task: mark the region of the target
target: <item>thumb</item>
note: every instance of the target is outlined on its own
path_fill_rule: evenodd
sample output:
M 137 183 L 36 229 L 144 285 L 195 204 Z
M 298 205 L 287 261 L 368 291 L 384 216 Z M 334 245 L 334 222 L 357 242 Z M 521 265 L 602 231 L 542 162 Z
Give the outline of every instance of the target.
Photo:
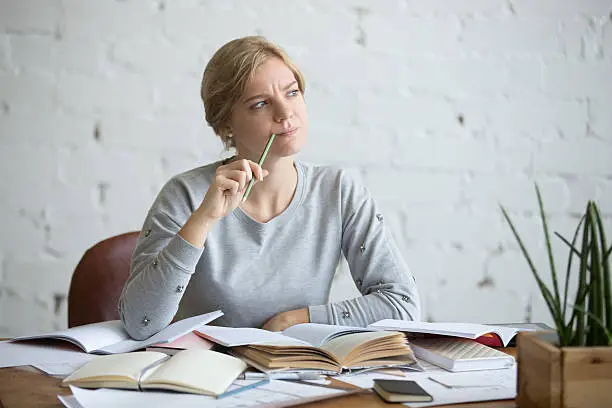
M 262 175 L 264 178 L 269 175 L 269 171 L 265 169 L 263 169 L 262 174 Z

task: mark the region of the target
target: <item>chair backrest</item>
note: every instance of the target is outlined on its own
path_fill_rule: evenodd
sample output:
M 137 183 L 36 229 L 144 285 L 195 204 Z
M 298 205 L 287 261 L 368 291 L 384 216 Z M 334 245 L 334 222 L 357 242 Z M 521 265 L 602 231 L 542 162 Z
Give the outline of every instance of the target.
M 119 319 L 117 304 L 124 285 L 129 275 L 131 257 L 136 245 L 140 232 L 134 231 L 108 238 L 98 243 L 86 251 L 76 268 L 71 279 L 68 297 L 68 327 L 80 326 L 86 324 Z

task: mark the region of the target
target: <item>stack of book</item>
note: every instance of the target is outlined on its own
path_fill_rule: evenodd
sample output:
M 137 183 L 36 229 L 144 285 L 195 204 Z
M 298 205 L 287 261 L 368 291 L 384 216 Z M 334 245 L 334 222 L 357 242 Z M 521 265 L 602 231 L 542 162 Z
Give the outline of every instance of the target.
M 380 330 L 393 330 L 405 332 L 415 356 L 450 371 L 469 371 L 499 369 L 511 367 L 516 363 L 514 357 L 488 346 L 502 347 L 507 346 L 520 330 L 535 330 L 531 328 L 524 328 L 466 323 L 441 323 L 419 322 L 385 319 L 372 324 L 368 327 Z

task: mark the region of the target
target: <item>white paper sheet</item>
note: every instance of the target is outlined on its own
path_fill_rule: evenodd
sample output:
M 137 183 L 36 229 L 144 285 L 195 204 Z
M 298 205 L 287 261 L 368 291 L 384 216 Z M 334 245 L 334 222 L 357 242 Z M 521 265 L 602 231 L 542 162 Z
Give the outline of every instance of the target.
M 454 387 L 450 388 L 428 379 L 418 382 L 425 390 L 433 396 L 433 402 L 423 403 L 405 403 L 404 405 L 415 408 L 457 403 L 470 402 L 499 400 L 516 398 L 517 378 L 516 364 L 513 368 L 497 370 L 489 370 L 477 372 L 449 373 L 433 375 L 433 377 L 446 383 L 452 384 L 453 382 L 466 384 L 469 383 L 475 384 L 488 382 L 495 385 L 488 385 L 477 387 Z M 456 376 L 457 380 L 452 379 Z
M 26 365 L 45 364 L 53 365 L 56 364 L 64 364 L 73 366 L 77 365 L 81 365 L 96 357 L 96 356 L 85 353 L 76 347 L 70 344 L 57 344 L 25 343 L 18 343 L 6 341 L 0 343 L 0 368 Z
M 48 375 L 55 376 L 65 377 L 71 374 L 86 363 L 82 361 L 78 360 L 76 361 L 47 362 L 36 363 L 32 363 L 31 365 L 41 371 L 42 371 Z
M 325 398 L 346 393 L 345 391 L 329 388 L 298 383 L 273 380 L 268 384 L 224 398 L 216 399 L 212 397 L 189 394 L 151 391 L 144 392 L 108 389 L 90 390 L 71 386 L 72 393 L 83 408 L 114 407 L 122 408 L 126 407 L 144 406 L 148 408 L 189 407 L 218 407 L 222 408 L 229 407 L 275 406 L 279 407 L 293 405 L 302 400 L 309 399 Z M 246 385 L 250 381 L 242 380 L 234 383 L 229 389 Z
M 428 377 L 443 385 L 449 388 L 483 387 L 491 387 L 498 386 L 501 384 L 510 384 L 515 380 L 516 374 L 515 370 L 485 370 L 487 371 L 467 372 L 457 373 L 453 375 L 448 375 L 444 373 L 438 374 L 432 374 Z
M 456 403 L 509 399 L 516 398 L 517 370 L 516 365 L 507 369 L 452 373 L 434 366 L 423 372 L 404 372 L 405 379 L 415 381 L 433 396 L 433 401 L 426 403 L 407 403 L 403 405 L 417 408 Z M 351 376 L 338 376 L 339 380 L 364 388 L 373 388 L 374 379 L 399 379 L 396 377 L 375 372 Z M 437 381 L 432 381 L 429 377 L 433 378 Z
M 83 408 L 83 407 L 78 401 L 75 396 L 71 395 L 58 395 L 57 397 L 64 406 L 64 407 L 69 408 Z
M 134 407 L 163 408 L 174 407 L 178 408 L 185 407 L 214 407 L 215 398 L 190 394 L 184 394 L 164 392 L 144 392 L 124 390 L 106 389 L 87 389 L 70 386 L 72 393 L 79 403 L 84 408 L 101 408 L 108 407 L 123 408 Z

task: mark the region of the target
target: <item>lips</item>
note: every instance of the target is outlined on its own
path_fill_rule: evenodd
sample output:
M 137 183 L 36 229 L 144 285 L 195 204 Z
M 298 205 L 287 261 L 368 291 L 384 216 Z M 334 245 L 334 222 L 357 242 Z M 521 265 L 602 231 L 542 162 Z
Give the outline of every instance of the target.
M 297 128 L 293 128 L 289 130 L 281 133 L 282 132 L 277 133 L 276 132 L 277 136 L 290 136 L 294 134 L 299 129 Z

